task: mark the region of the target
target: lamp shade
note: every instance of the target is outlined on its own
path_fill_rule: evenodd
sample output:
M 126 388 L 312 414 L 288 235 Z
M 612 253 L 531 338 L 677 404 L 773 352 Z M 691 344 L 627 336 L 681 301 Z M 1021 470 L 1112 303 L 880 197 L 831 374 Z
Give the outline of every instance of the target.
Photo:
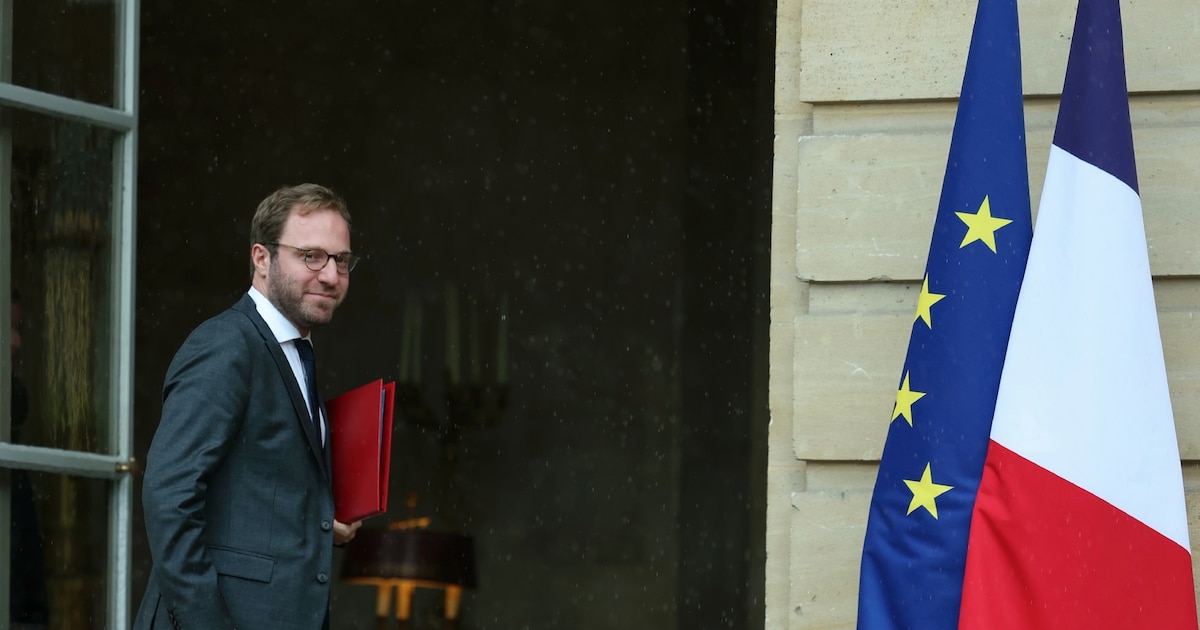
M 473 539 L 463 534 L 433 531 L 425 529 L 360 529 L 352 542 L 345 545 L 346 553 L 342 567 L 342 579 L 348 583 L 374 584 L 384 580 L 410 580 L 462 586 L 473 589 L 476 585 L 475 559 Z

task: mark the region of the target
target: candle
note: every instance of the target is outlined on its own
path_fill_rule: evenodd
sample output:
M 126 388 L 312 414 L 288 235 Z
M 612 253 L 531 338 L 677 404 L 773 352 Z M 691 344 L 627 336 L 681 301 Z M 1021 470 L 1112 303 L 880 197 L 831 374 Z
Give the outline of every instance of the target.
M 497 340 L 496 379 L 498 383 L 506 383 L 508 379 L 507 358 L 508 332 L 508 312 L 507 295 L 503 293 L 501 299 L 497 335 Z
M 450 384 L 457 384 L 460 376 L 460 339 L 458 301 L 456 288 L 448 283 L 446 289 L 446 366 Z
M 421 383 L 422 347 L 423 326 L 422 319 L 422 308 L 420 300 L 416 300 L 414 308 L 414 327 L 415 331 L 414 335 L 412 359 L 413 383 Z
M 471 298 L 468 302 L 469 334 L 469 364 L 470 382 L 473 384 L 479 384 L 481 380 L 480 334 L 478 312 L 478 302 L 475 298 Z
M 410 356 L 412 349 L 412 319 L 411 321 L 412 310 L 410 301 L 412 296 L 411 291 L 406 298 L 404 304 L 404 311 L 402 321 L 402 329 L 399 372 L 399 380 L 402 382 L 409 382 L 409 374 L 408 370 L 410 362 Z

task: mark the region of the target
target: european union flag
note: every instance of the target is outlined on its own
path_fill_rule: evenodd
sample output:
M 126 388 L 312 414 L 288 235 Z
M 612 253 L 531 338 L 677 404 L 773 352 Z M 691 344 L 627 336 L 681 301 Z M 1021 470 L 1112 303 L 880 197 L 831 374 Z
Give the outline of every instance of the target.
M 926 630 L 957 627 L 972 509 L 981 477 L 1006 349 L 1032 236 L 1017 9 L 1016 0 L 979 0 L 978 7 L 925 274 L 921 284 L 906 360 L 901 374 L 871 506 L 861 565 L 858 623 L 860 629 L 900 628 Z

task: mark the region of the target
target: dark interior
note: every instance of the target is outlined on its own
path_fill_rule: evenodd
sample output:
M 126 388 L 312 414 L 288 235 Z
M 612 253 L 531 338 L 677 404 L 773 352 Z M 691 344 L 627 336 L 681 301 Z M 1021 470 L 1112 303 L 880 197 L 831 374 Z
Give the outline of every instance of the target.
M 343 194 L 354 217 L 353 248 L 366 257 L 352 275 L 350 295 L 330 326 L 315 332 L 323 394 L 329 396 L 376 378 L 401 381 L 407 394 L 394 424 L 389 511 L 363 525 L 377 530 L 411 518 L 429 530 L 471 537 L 478 583 L 462 596 L 460 628 L 761 628 L 763 624 L 770 200 L 775 5 L 768 0 L 587 1 L 475 0 L 449 5 L 398 0 L 141 2 L 136 268 L 135 457 L 143 459 L 156 426 L 162 378 L 172 355 L 192 327 L 233 303 L 249 287 L 249 221 L 258 202 L 282 183 L 318 182 Z M 375 589 L 334 579 L 332 628 L 375 628 Z M 132 607 L 140 601 L 151 564 L 135 493 Z M 418 589 L 410 627 L 441 627 L 445 611 L 440 592 Z M 101 76 L 79 98 L 110 103 L 112 78 Z M 14 270 L 14 283 L 40 290 L 37 272 Z M 56 58 L 75 60 L 65 43 Z

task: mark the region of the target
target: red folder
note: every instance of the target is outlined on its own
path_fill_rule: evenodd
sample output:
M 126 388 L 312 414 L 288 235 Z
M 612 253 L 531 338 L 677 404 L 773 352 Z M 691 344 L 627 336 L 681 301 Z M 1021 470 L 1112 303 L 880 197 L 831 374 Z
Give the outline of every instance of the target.
M 350 523 L 372 516 L 383 514 L 387 508 L 394 398 L 394 383 L 385 383 L 380 379 L 348 391 L 326 402 L 326 410 L 331 420 L 332 443 L 333 489 L 336 519 L 344 523 Z

